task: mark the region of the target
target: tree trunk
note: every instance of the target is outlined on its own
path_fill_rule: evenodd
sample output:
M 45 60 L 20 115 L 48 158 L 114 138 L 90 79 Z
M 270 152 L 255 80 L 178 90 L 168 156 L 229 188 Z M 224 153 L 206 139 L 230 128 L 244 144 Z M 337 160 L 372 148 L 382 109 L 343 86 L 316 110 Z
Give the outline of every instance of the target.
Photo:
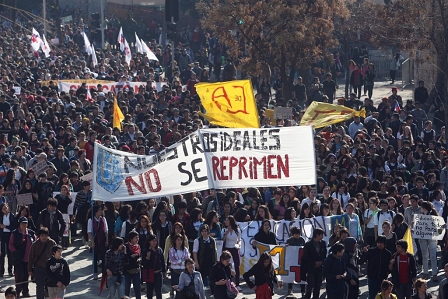
M 445 121 L 446 125 L 448 122 L 448 103 L 446 99 L 448 94 L 447 86 L 447 82 L 448 76 L 445 74 L 448 74 L 448 59 L 446 55 L 441 55 L 441 53 L 437 53 L 437 64 L 439 67 L 437 72 L 437 76 L 434 88 L 431 90 L 429 98 L 429 103 L 434 105 L 436 107 L 439 103 L 444 106 L 445 110 L 444 111 Z M 445 130 L 445 137 L 448 138 L 448 130 Z
M 349 98 L 349 94 L 350 76 L 349 60 L 348 53 L 348 41 L 345 37 L 344 42 L 344 53 L 346 57 L 345 58 L 345 98 L 347 99 Z

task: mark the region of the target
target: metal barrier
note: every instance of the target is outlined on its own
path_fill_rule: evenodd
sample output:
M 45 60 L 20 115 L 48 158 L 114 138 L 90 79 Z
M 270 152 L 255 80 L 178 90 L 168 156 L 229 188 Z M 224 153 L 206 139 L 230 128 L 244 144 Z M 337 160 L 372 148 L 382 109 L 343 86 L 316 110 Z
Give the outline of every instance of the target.
M 404 60 L 400 68 L 397 72 L 397 76 L 399 72 L 400 74 L 401 72 L 402 88 L 403 89 L 409 85 L 414 85 L 413 75 L 414 73 L 413 69 L 414 65 L 413 61 L 412 60 L 408 58 L 409 59 Z

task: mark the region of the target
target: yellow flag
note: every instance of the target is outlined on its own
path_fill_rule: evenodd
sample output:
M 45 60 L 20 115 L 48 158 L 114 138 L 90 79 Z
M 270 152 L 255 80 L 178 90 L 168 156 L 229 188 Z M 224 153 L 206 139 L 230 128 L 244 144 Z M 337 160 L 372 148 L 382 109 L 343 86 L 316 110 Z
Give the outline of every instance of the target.
M 235 81 L 213 83 L 199 83 L 195 85 L 196 90 L 203 106 L 206 111 L 206 114 L 199 112 L 198 113 L 214 125 L 230 128 L 259 128 L 259 120 L 257 108 L 253 93 L 253 89 L 250 80 L 237 80 Z
M 121 130 L 120 131 L 122 130 L 122 121 L 124 120 L 124 116 L 121 110 L 118 105 L 117 100 L 118 99 L 114 98 L 113 117 L 113 128 L 117 128 Z
M 410 228 L 410 226 L 409 226 L 406 231 L 403 237 L 403 239 L 407 242 L 408 246 L 408 247 L 407 251 L 412 254 L 414 255 L 414 249 L 412 236 Z
M 355 110 L 344 106 L 318 102 L 313 101 L 307 109 L 304 114 L 301 121 L 300 125 L 310 125 L 315 128 L 319 128 L 327 126 L 344 121 L 348 120 L 356 116 L 366 117 L 366 112 L 364 108 L 360 111 Z

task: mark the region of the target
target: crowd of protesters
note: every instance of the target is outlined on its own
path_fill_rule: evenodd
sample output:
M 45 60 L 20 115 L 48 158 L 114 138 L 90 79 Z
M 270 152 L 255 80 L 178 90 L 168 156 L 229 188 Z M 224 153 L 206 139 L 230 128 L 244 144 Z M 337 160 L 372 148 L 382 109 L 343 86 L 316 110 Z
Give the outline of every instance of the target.
M 360 265 L 366 263 L 370 298 L 423 298 L 426 294 L 426 279 L 438 280 L 437 252 L 447 250 L 445 241 L 420 240 L 416 257 L 407 253 L 408 244 L 402 239 L 407 228 L 412 225 L 414 214 L 440 215 L 447 220 L 448 162 L 446 147 L 443 104 L 429 105 L 427 88 L 420 81 L 413 100 L 403 101 L 396 88 L 376 106 L 372 99 L 376 69 L 362 50 L 352 61 L 351 82 L 356 91 L 347 99 L 337 99 L 338 103 L 356 109 L 366 108 L 367 116 L 317 130 L 314 139 L 318 179 L 316 186 L 288 186 L 219 190 L 206 190 L 135 202 L 92 202 L 91 183 L 80 178 L 92 171 L 95 141 L 113 149 L 145 155 L 155 154 L 196 130 L 208 125 L 198 114 L 200 103 L 194 87 L 196 82 L 236 79 L 236 67 L 216 38 L 205 34 L 199 48 L 212 56 L 195 63 L 195 55 L 188 42 L 195 42 L 195 30 L 185 35 L 185 42 L 176 47 L 162 46 L 153 38 L 149 45 L 160 61 L 150 61 L 142 54 L 134 54 L 130 64 L 126 65 L 124 55 L 114 47 L 97 53 L 99 64 L 93 66 L 91 57 L 84 53 L 79 37 L 82 27 L 66 25 L 65 37 L 47 58 L 30 50 L 29 32 L 4 21 L 0 33 L 0 202 L 1 278 L 6 273 L 15 277 L 16 288 L 6 290 L 6 296 L 29 297 L 28 280 L 35 279 L 37 299 L 43 299 L 46 291 L 51 298 L 62 298 L 70 281 L 70 269 L 61 254 L 79 235 L 93 252 L 94 279 L 104 278 L 110 298 L 131 296 L 131 284 L 134 296 L 139 299 L 145 289 L 149 298 L 161 299 L 163 280 L 169 277 L 172 297 L 176 292 L 187 298 L 206 298 L 206 292 L 218 299 L 226 299 L 241 290 L 239 276 L 261 297 L 274 292 L 274 285 L 282 286 L 273 273 L 271 257 L 262 254 L 258 263 L 246 273 L 240 273 L 241 230 L 237 222 L 260 221 L 260 229 L 254 238 L 254 243 L 277 244 L 270 220 L 291 220 L 345 214 L 351 219 L 347 227 L 336 226 L 327 245 L 323 240 L 323 231 L 316 229 L 311 240 L 305 242 L 299 229 L 293 225 L 287 246 L 304 246 L 302 276 L 309 283 L 300 289 L 303 298 L 319 298 L 322 281 L 325 277 L 328 298 L 357 298 L 359 294 Z M 311 101 L 334 102 L 337 85 L 334 80 L 338 73 L 331 69 L 322 82 L 316 76 L 308 89 L 300 76 L 294 86 L 294 99 L 283 99 L 281 78 L 268 76 L 255 79 L 258 92 L 256 96 L 262 127 L 273 126 L 264 113 L 269 104 L 293 107 L 294 121 L 275 120 L 277 127 L 298 125 L 306 107 Z M 56 83 L 42 84 L 50 79 L 94 79 L 103 80 L 145 82 L 137 91 L 103 92 L 101 83 L 88 91 L 84 85 L 68 92 L 60 91 Z M 125 117 L 122 129 L 112 127 L 113 102 L 115 96 Z M 33 203 L 25 206 L 17 204 L 17 195 L 31 193 Z M 33 165 L 47 160 L 48 169 L 36 175 Z M 446 278 L 440 283 L 439 298 L 447 298 Z M 151 87 L 154 81 L 167 83 L 160 92 Z M 223 253 L 218 257 L 216 240 L 224 240 Z M 67 209 L 73 201 L 70 192 L 77 192 L 73 212 Z M 362 85 L 367 95 L 364 102 L 360 101 Z M 177 65 L 171 70 L 171 50 Z M 293 284 L 288 284 L 288 293 L 293 294 Z M 22 87 L 17 95 L 15 86 Z M 442 268 L 448 271 L 442 259 Z

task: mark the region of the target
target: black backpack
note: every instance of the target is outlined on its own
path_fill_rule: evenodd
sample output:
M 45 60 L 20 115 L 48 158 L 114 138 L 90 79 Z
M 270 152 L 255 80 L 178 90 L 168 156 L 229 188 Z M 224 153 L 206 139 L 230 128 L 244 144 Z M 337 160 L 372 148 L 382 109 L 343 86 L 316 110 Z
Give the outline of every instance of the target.
M 194 282 L 195 273 L 193 273 L 193 275 L 186 274 L 190 276 L 191 280 L 190 284 L 183 289 L 183 295 L 184 299 L 199 299 L 199 295 L 196 292 Z

